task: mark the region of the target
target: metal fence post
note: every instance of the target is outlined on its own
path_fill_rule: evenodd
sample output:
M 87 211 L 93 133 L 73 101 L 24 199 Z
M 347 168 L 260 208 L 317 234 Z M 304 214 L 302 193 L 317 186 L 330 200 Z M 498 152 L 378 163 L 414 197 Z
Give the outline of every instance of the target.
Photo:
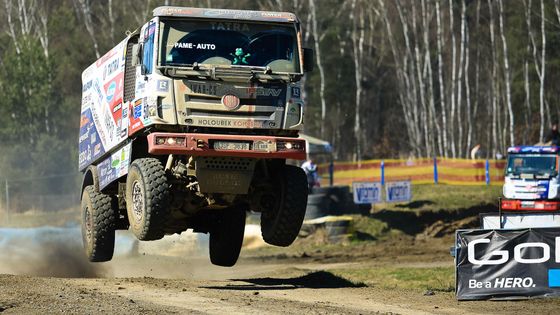
M 434 157 L 433 160 L 433 168 L 434 184 L 438 185 L 438 174 L 437 161 L 437 157 Z
M 488 186 L 490 183 L 490 179 L 489 168 L 490 168 L 489 164 L 489 160 L 487 159 L 486 158 L 485 165 L 485 177 L 486 185 Z
M 380 165 L 381 169 L 381 185 L 385 186 L 385 165 L 384 160 L 382 160 Z

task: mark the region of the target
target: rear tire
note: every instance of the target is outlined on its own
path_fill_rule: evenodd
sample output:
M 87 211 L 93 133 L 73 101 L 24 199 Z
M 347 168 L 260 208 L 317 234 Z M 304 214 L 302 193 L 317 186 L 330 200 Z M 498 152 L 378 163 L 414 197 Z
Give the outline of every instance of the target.
M 210 232 L 209 247 L 209 253 L 212 264 L 220 266 L 229 267 L 233 266 L 237 261 L 242 247 L 245 227 L 246 213 L 246 208 L 239 206 L 226 209 L 216 216 L 216 220 Z
M 115 235 L 116 223 L 118 219 L 118 210 L 115 200 L 111 196 L 98 192 L 96 192 L 93 185 L 85 186 L 83 193 L 81 205 L 82 215 L 82 237 L 84 246 L 88 260 L 92 262 L 103 262 L 111 260 L 113 256 L 115 243 Z
M 274 208 L 263 211 L 261 215 L 261 227 L 263 239 L 268 244 L 285 247 L 291 245 L 299 233 L 305 216 L 308 194 L 308 185 L 307 178 L 304 171 L 300 168 L 292 165 L 285 165 L 283 169 L 279 171 L 275 180 L 278 193 Z
M 164 168 L 160 161 L 154 158 L 142 158 L 136 160 L 131 164 L 128 175 L 126 185 L 126 202 L 127 214 L 131 230 L 139 240 L 157 240 L 163 238 L 165 223 L 169 213 L 169 204 L 170 194 L 167 179 Z

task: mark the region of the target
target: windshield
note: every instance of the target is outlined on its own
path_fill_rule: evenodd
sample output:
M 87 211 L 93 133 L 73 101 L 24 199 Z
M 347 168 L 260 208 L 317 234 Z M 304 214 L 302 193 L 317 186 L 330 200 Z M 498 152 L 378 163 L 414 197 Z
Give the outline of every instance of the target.
M 518 175 L 527 174 L 545 176 L 549 176 L 556 175 L 557 170 L 556 165 L 556 155 L 512 155 L 508 157 L 508 161 L 506 171 L 506 175 Z
M 294 25 L 269 24 L 262 23 L 222 21 L 218 20 L 207 21 L 203 20 L 161 20 L 161 41 L 160 62 L 162 66 L 190 66 L 196 63 L 223 66 L 230 66 L 269 67 L 272 72 L 295 73 L 300 73 L 299 66 L 296 30 Z

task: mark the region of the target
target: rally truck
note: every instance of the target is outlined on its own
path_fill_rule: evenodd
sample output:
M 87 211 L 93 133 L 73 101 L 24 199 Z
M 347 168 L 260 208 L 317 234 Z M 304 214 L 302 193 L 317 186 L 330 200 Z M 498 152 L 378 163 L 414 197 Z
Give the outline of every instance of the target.
M 555 146 L 517 146 L 508 148 L 508 155 L 505 173 L 505 180 L 503 188 L 503 198 L 500 203 L 501 209 L 507 211 L 555 211 L 560 210 L 559 160 L 560 148 Z
M 141 241 L 158 240 L 168 235 L 189 230 L 209 234 L 209 254 L 212 264 L 232 267 L 238 259 L 243 239 L 247 211 L 259 212 L 262 236 L 266 243 L 278 246 L 288 246 L 296 239 L 304 218 L 308 192 L 306 174 L 299 168 L 289 164 L 286 160 L 303 160 L 306 156 L 306 142 L 298 136 L 303 127 L 304 106 L 301 83 L 303 75 L 312 69 L 313 51 L 302 47 L 302 30 L 298 19 L 293 13 L 175 7 L 164 6 L 154 9 L 154 17 L 136 31 L 127 33 L 127 37 L 82 73 L 82 98 L 79 143 L 79 168 L 83 173 L 81 210 L 83 242 L 88 259 L 94 263 L 112 260 L 115 243 L 115 230 L 128 229 Z
M 503 195 L 499 203 L 499 212 L 481 214 L 481 226 L 485 229 L 512 229 L 535 228 L 560 227 L 560 177 L 559 172 L 560 156 L 560 147 L 554 146 L 515 146 L 509 148 L 504 178 Z

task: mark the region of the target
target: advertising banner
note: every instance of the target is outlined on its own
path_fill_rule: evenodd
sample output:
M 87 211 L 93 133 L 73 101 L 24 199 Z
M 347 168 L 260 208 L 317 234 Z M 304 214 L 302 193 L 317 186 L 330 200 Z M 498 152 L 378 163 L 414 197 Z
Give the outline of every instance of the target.
M 382 200 L 382 186 L 380 182 L 355 182 L 352 184 L 353 190 L 353 195 L 354 203 L 359 204 L 369 204 L 380 203 Z
M 387 182 L 385 186 L 386 194 L 386 202 L 405 202 L 410 201 L 412 197 L 411 186 L 410 181 L 397 181 L 393 182 Z
M 456 235 L 456 294 L 458 300 L 476 300 L 496 298 L 508 298 L 560 296 L 560 228 L 533 228 L 531 229 L 505 230 L 457 230 Z

